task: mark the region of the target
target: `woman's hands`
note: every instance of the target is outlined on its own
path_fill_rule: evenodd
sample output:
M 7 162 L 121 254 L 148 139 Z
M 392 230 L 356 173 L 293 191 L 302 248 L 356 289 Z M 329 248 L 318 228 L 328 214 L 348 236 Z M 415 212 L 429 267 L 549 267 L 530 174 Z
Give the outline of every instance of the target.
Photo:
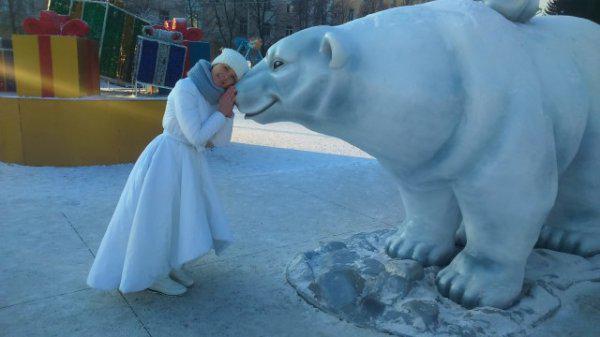
M 237 92 L 234 86 L 230 86 L 224 94 L 220 97 L 218 105 L 218 109 L 225 117 L 229 118 L 233 117 L 233 105 L 234 105 Z

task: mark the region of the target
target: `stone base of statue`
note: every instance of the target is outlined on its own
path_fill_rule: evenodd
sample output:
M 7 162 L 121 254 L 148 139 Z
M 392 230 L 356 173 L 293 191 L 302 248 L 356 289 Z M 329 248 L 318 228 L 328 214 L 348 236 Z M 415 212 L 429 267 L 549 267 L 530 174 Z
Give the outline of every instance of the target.
M 416 261 L 391 259 L 385 253 L 385 239 L 394 232 L 388 229 L 368 233 L 355 234 L 345 242 L 326 242 L 318 249 L 298 255 L 287 267 L 287 279 L 303 299 L 318 308 L 354 324 L 402 336 L 500 336 L 524 334 L 552 317 L 561 307 L 561 293 L 580 282 L 598 281 L 600 277 L 600 255 L 587 259 L 577 256 L 545 250 L 534 250 L 528 261 L 524 285 L 520 300 L 507 310 L 485 307 L 468 310 L 439 294 L 434 283 L 439 267 L 424 268 Z

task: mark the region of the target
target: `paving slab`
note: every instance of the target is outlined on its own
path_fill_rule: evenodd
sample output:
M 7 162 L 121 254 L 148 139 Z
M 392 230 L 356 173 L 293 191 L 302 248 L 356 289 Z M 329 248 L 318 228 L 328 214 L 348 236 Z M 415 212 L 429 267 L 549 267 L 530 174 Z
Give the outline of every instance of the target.
M 76 336 L 97 337 L 148 337 L 149 335 L 134 313 L 121 296 L 116 293 L 108 293 L 96 292 L 90 289 L 84 290 L 0 309 L 0 336 L 13 337 L 35 336 L 52 337 Z
M 288 179 L 287 183 L 292 187 L 318 197 L 323 200 L 327 200 L 346 207 L 356 212 L 388 224 L 396 225 L 400 223 L 404 217 L 403 205 L 397 185 L 393 179 L 375 160 L 371 162 L 359 165 L 348 165 L 341 167 L 326 168 L 319 170 L 318 174 L 311 175 L 307 174 L 300 179 Z
M 62 214 L 51 203 L 43 207 L 36 208 L 28 207 L 26 212 L 22 207 L 2 207 L 0 218 L 0 236 L 2 240 L 0 247 L 0 308 L 50 296 L 83 289 L 87 287 L 85 283 L 86 269 L 92 261 L 92 256 L 87 248 L 68 224 Z

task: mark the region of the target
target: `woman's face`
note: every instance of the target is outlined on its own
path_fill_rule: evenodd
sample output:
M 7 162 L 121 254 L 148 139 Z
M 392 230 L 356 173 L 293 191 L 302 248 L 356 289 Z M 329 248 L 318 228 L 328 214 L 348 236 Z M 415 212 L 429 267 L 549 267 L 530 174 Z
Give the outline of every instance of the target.
M 234 70 L 227 65 L 218 63 L 213 66 L 211 71 L 212 75 L 212 79 L 215 84 L 220 87 L 226 89 L 233 85 L 237 82 L 237 77 Z

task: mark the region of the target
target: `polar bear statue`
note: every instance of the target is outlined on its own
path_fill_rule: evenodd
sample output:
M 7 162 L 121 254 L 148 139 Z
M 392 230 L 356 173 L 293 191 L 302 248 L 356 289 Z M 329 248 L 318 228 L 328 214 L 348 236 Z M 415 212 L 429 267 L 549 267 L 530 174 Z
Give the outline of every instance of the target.
M 538 16 L 526 22 L 522 13 L 499 13 L 497 4 L 508 0 L 486 0 L 489 5 L 471 0 L 439 0 L 416 6 L 393 8 L 336 27 L 322 26 L 305 29 L 281 40 L 270 48 L 264 60 L 254 67 L 238 85 L 237 105 L 240 111 L 259 123 L 294 121 L 315 131 L 340 138 L 371 154 L 395 177 L 399 185 L 406 216 L 396 233 L 388 241 L 386 251 L 391 257 L 413 259 L 427 265 L 448 265 L 438 273 L 436 284 L 441 293 L 466 307 L 487 306 L 506 308 L 513 304 L 521 292 L 526 261 L 536 243 L 541 247 L 588 256 L 600 253 L 600 26 L 590 21 L 566 16 Z M 456 256 L 454 238 L 459 226 L 463 227 L 467 246 Z M 514 0 L 517 5 L 531 0 Z

